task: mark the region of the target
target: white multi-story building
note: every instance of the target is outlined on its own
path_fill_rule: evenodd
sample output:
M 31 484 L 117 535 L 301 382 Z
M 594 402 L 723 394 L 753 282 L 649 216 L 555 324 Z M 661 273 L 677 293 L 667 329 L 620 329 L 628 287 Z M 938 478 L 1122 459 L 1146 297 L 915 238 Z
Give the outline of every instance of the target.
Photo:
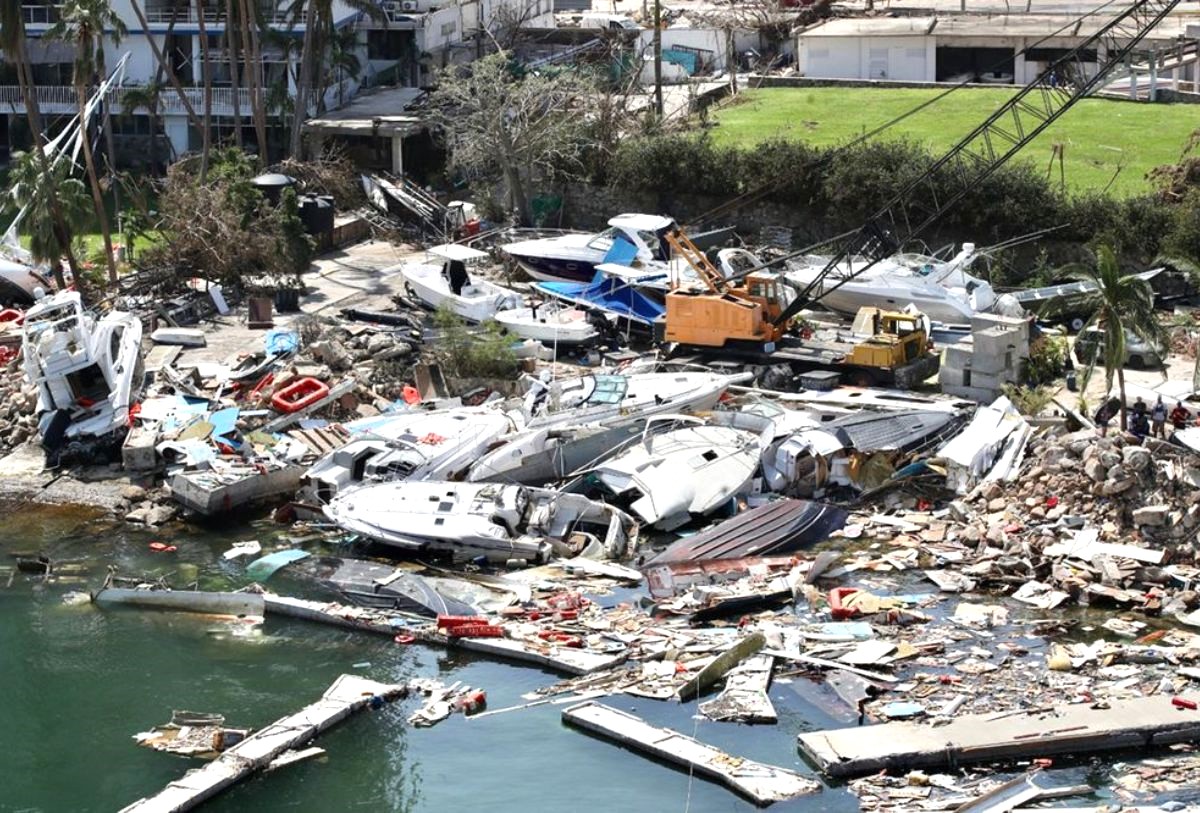
M 144 30 L 130 0 L 110 0 L 112 8 L 129 30 L 119 45 L 105 44 L 107 63 L 111 68 L 128 52 L 122 89 L 114 89 L 107 98 L 120 161 L 161 161 L 200 147 L 202 132 L 190 124 L 186 108 L 177 91 L 162 77 L 154 113 L 143 105 L 130 109 L 128 90 L 153 84 L 161 71 L 149 39 L 171 64 L 197 117 L 204 112 L 203 53 L 199 13 L 203 9 L 213 91 L 211 113 L 214 141 L 231 141 L 235 124 L 235 99 L 226 41 L 225 0 L 138 0 L 149 30 Z M 532 28 L 553 26 L 553 0 L 378 0 L 383 19 L 374 20 L 337 0 L 332 0 L 334 25 L 341 34 L 338 47 L 360 66 L 356 73 L 332 66 L 337 60 L 325 57 L 326 70 L 305 112 L 309 116 L 349 104 L 364 88 L 385 86 L 419 88 L 427 85 L 434 69 L 452 62 L 468 61 L 489 47 L 488 29 L 517 21 Z M 252 70 L 264 89 L 268 121 L 268 154 L 275 158 L 287 148 L 304 28 L 303 10 L 293 21 L 287 0 L 257 0 L 265 28 L 259 37 L 261 64 L 254 65 L 240 53 L 237 107 L 246 144 L 256 145 L 248 81 Z M 43 35 L 57 19 L 58 4 L 28 0 L 23 8 L 39 107 L 47 121 L 76 112 L 76 97 L 72 82 L 73 47 L 68 43 L 43 41 Z M 24 105 L 12 64 L 0 64 L 0 145 L 18 147 L 28 144 Z

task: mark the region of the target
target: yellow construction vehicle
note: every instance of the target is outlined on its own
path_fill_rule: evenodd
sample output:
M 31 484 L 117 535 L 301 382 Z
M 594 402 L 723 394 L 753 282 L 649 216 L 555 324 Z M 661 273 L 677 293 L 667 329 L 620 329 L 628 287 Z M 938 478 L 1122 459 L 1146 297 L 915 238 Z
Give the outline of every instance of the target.
M 726 279 L 707 257 L 678 229 L 664 235 L 675 255 L 684 258 L 704 286 L 675 279 L 665 299 L 665 318 L 659 326 L 659 340 L 689 349 L 715 354 L 724 359 L 759 364 L 789 364 L 797 373 L 818 370 L 835 371 L 852 383 L 914 385 L 937 371 L 938 357 L 931 353 L 923 315 L 863 307 L 855 321 L 853 333 L 866 339 L 822 341 L 788 334 L 797 292 L 777 273 L 759 269 L 733 279 Z
M 878 308 L 862 307 L 856 316 L 853 329 L 856 334 L 869 336 L 855 344 L 847 359 L 850 364 L 863 367 L 894 368 L 916 361 L 929 352 L 929 338 L 923 317 L 919 314 L 900 311 L 888 311 Z
M 731 342 L 749 342 L 759 344 L 771 344 L 779 341 L 785 333 L 786 324 L 775 324 L 786 306 L 785 285 L 778 274 L 767 272 L 752 273 L 735 282 L 728 281 L 712 263 L 681 230 L 673 230 L 664 236 L 674 253 L 684 259 L 705 285 L 704 289 L 686 287 L 677 280 L 666 296 L 665 328 L 661 337 L 666 341 L 696 347 L 722 347 Z

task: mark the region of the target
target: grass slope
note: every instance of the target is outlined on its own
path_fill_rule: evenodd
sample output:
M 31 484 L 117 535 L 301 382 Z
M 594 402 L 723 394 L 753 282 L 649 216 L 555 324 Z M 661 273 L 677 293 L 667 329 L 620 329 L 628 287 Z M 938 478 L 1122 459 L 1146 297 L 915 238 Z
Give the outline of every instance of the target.
M 1200 127 L 1200 106 L 1181 104 L 1142 104 L 1112 100 L 1090 99 L 1083 100 L 1013 159 L 1029 161 L 1040 171 L 1046 171 L 1054 143 L 1063 143 L 1067 190 L 1108 190 L 1111 195 L 1126 196 L 1148 192 L 1152 187 L 1144 176 L 1153 167 L 1176 162 L 1190 133 Z M 775 88 L 748 91 L 713 116 L 718 125 L 713 131 L 715 142 L 746 147 L 773 138 L 801 139 L 817 145 L 837 145 L 908 111 L 942 91 L 933 89 L 827 88 Z M 1012 91 L 1001 89 L 962 89 L 881 133 L 877 138 L 907 138 L 924 144 L 936 153 L 944 151 L 1002 105 Z M 1056 159 L 1051 176 L 1057 184 L 1060 170 Z

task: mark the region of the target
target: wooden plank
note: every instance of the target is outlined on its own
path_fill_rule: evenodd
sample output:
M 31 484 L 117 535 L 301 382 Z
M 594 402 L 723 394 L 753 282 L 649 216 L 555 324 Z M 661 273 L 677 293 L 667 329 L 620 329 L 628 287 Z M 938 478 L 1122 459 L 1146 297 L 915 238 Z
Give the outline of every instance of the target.
M 365 707 L 375 698 L 391 699 L 406 692 L 406 686 L 379 683 L 359 676 L 344 674 L 337 679 L 317 702 L 262 729 L 221 754 L 217 759 L 198 769 L 190 771 L 180 779 L 170 783 L 156 795 L 142 799 L 123 809 L 120 813 L 178 813 L 192 809 L 254 773 L 267 767 L 277 758 L 305 743 Z
M 583 675 L 611 668 L 625 661 L 625 653 L 604 653 L 540 643 L 536 645 L 508 638 L 449 638 L 432 630 L 410 627 L 411 617 L 372 608 L 351 607 L 330 602 L 319 602 L 268 594 L 264 595 L 266 613 L 285 616 L 392 637 L 400 633 L 411 634 L 423 643 L 478 652 L 509 660 L 528 662 L 568 675 Z
M 561 719 L 565 722 L 668 762 L 690 769 L 701 775 L 717 780 L 761 805 L 788 799 L 820 790 L 820 785 L 816 781 L 786 769 L 734 756 L 673 730 L 653 726 L 633 715 L 593 701 L 589 701 L 564 709 Z
M 824 772 L 832 776 L 854 776 L 892 768 L 899 769 L 949 766 L 974 762 L 1048 756 L 1066 753 L 1078 754 L 1121 748 L 1142 748 L 1200 740 L 1200 711 L 1175 708 L 1170 696 L 1160 695 L 1112 702 L 1111 708 L 1096 709 L 1080 704 L 1037 713 L 1000 717 L 991 714 L 967 715 L 937 727 L 917 722 L 893 722 L 880 725 L 812 732 L 799 735 L 799 746 Z M 1200 694 L 1187 698 L 1200 703 Z

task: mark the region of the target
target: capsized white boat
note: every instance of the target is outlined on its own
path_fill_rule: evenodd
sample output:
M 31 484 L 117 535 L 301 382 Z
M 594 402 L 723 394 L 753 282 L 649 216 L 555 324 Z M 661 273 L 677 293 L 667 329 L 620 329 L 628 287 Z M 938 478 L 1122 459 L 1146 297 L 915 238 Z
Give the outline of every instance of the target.
M 142 327 L 140 319 L 129 313 L 112 311 L 97 320 L 84 308 L 78 292 L 66 291 L 42 299 L 26 312 L 23 328 L 23 361 L 26 377 L 37 387 L 39 426 L 45 445 L 56 448 L 64 440 L 95 438 L 107 435 L 127 425 L 129 407 L 141 389 L 144 377 L 141 349 Z
M 495 321 L 512 335 L 549 344 L 575 345 L 585 343 L 597 337 L 598 332 L 585 311 L 556 301 L 552 301 L 498 311 L 494 316 Z
M 760 463 L 763 450 L 773 434 L 767 421 L 763 433 L 708 423 L 694 417 L 674 415 L 659 417 L 648 421 L 642 440 L 591 469 L 577 484 L 584 489 L 597 482 L 605 494 L 614 498 L 630 500 L 630 510 L 643 521 L 663 530 L 671 530 L 689 522 L 693 516 L 706 515 L 727 504 L 734 495 L 746 492 Z M 683 425 L 656 432 L 665 423 Z
M 910 305 L 933 321 L 948 324 L 968 323 L 975 314 L 988 311 L 997 304 L 997 296 L 988 282 L 969 274 L 967 270 L 977 255 L 975 243 L 964 243 L 960 252 L 948 261 L 917 254 L 900 254 L 862 270 L 869 262 L 861 257 L 853 257 L 834 269 L 813 295 L 820 297 L 819 304 L 831 310 L 846 314 L 856 314 L 862 307 L 879 307 L 898 310 Z M 789 263 L 786 278 L 797 287 L 807 286 L 825 266 L 828 257 L 809 256 Z
M 463 407 L 441 411 L 403 413 L 355 421 L 345 425 L 353 437 L 348 443 L 317 461 L 303 478 L 298 496 L 300 502 L 326 504 L 344 489 L 364 483 L 394 480 L 457 479 L 490 447 L 515 428 L 511 417 L 492 407 Z
M 399 268 L 400 276 L 404 279 L 406 293 L 432 308 L 446 307 L 465 320 L 477 323 L 493 318 L 499 310 L 522 307 L 522 297 L 516 292 L 471 274 L 472 266 L 478 267 L 490 257 L 484 252 L 457 244 L 444 244 L 427 249 L 427 262 L 402 264 Z
M 667 372 L 626 375 L 614 374 L 599 374 L 549 381 L 534 380 L 532 387 L 525 397 L 524 408 L 528 428 L 536 428 L 630 419 L 668 413 L 705 411 L 714 407 L 729 385 L 753 378 L 751 373 L 728 376 L 710 372 Z
M 577 472 L 598 462 L 626 444 L 639 438 L 643 430 L 642 421 L 624 421 L 614 424 L 587 424 L 580 426 L 544 427 L 523 430 L 503 440 L 500 444 L 479 458 L 471 467 L 466 479 L 472 482 L 489 481 L 541 485 L 563 480 Z
M 483 556 L 496 563 L 515 558 L 543 562 L 553 553 L 569 557 L 599 544 L 610 558 L 626 557 L 637 537 L 637 523 L 627 514 L 613 507 L 579 495 L 515 485 L 434 481 L 407 481 L 364 485 L 340 493 L 324 509 L 326 516 L 343 530 L 391 546 L 418 553 L 448 552 L 464 558 Z

